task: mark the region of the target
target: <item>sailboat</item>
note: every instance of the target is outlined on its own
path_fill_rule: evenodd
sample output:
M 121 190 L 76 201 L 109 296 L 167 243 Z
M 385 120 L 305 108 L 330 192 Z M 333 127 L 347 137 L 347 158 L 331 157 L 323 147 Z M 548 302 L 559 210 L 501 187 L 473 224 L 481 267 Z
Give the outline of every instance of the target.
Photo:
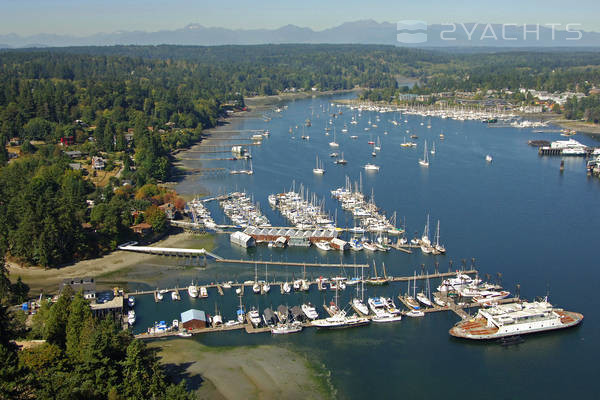
M 416 297 L 418 301 L 427 306 L 432 307 L 430 288 L 429 278 L 427 278 L 426 285 L 427 285 L 426 290 L 426 292 L 420 291 L 422 292 L 417 293 Z
M 423 159 L 419 159 L 419 163 L 421 166 L 428 167 L 429 165 L 429 163 L 427 151 L 427 143 L 425 140 L 424 149 L 424 155 Z
M 270 290 L 270 284 L 268 283 L 267 272 L 267 266 L 265 263 L 265 281 L 262 285 L 262 292 L 265 294 L 269 292 Z
M 368 279 L 367 278 L 367 283 L 371 284 L 372 285 L 383 285 L 389 283 L 389 280 L 385 276 L 380 278 L 377 274 L 376 264 L 373 260 L 374 270 L 375 276 Z
M 319 164 L 319 160 L 317 155 L 316 157 L 316 166 L 317 167 L 313 168 L 313 173 L 319 175 L 323 175 L 325 171 L 323 167 L 322 169 L 322 165 Z
M 444 254 L 446 251 L 445 247 L 439 243 L 440 231 L 440 222 L 438 219 L 436 234 L 436 242 L 434 246 L 434 249 L 438 252 Z
M 433 156 L 436 152 L 435 146 L 435 142 L 433 142 L 433 146 L 431 150 L 430 151 L 430 152 Z
M 335 148 L 339 147 L 339 145 L 336 141 L 336 134 L 335 125 L 333 130 L 334 132 L 334 140 L 331 142 L 329 144 L 330 147 L 335 147 Z
M 381 150 L 381 146 L 380 139 L 378 136 L 377 140 L 377 144 L 374 146 L 374 150 L 379 151 Z
M 364 303 L 364 269 L 361 268 L 361 296 L 359 300 L 358 295 L 358 293 L 359 289 L 357 285 L 357 297 L 356 297 L 352 300 L 351 304 L 355 311 L 365 316 L 369 314 L 369 310 L 368 308 Z
M 337 164 L 343 165 L 347 164 L 347 160 L 344 159 L 344 154 L 342 151 L 341 156 L 341 158 L 339 158 L 334 162 Z
M 423 234 L 421 238 L 421 244 L 425 245 L 428 247 L 429 247 L 431 243 L 429 237 L 429 214 L 427 214 L 427 220 L 426 224 L 424 228 Z
M 419 310 L 420 308 L 418 301 L 415 299 L 416 285 L 416 271 L 414 274 L 413 293 L 411 297 L 410 292 L 410 280 L 408 280 L 408 285 L 407 292 L 404 299 L 407 305 L 414 310 Z
M 257 272 L 257 265 L 255 262 L 255 277 L 254 282 L 252 288 L 254 293 L 256 294 L 260 293 L 261 289 L 261 285 L 258 283 Z

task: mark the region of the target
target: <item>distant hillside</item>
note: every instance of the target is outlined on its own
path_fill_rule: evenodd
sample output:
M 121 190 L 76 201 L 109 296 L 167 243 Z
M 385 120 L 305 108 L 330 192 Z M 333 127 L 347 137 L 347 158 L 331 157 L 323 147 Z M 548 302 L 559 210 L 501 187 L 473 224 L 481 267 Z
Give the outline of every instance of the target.
M 180 29 L 151 32 L 139 31 L 125 31 L 96 34 L 82 37 L 66 35 L 42 34 L 25 37 L 14 34 L 0 35 L 1 47 L 42 47 L 126 45 L 152 45 L 165 44 L 188 45 L 266 44 L 297 43 L 368 44 L 381 44 L 419 47 L 600 47 L 600 32 L 582 32 L 580 40 L 571 40 L 579 37 L 577 33 L 564 31 L 565 27 L 558 27 L 554 33 L 550 27 L 540 26 L 538 35 L 531 31 L 535 25 L 528 25 L 528 33 L 524 35 L 523 26 L 507 26 L 504 32 L 501 25 L 480 23 L 459 23 L 454 26 L 434 24 L 426 27 L 427 41 L 419 43 L 398 43 L 397 38 L 398 31 L 396 23 L 364 20 L 344 23 L 338 26 L 318 31 L 294 25 L 288 25 L 275 29 L 262 29 L 238 30 L 192 24 Z

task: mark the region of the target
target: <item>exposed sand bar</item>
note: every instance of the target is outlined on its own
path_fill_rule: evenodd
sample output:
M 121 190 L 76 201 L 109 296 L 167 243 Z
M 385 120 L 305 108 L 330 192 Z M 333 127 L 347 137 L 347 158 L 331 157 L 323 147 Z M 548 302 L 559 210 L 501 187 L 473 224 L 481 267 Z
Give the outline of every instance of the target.
M 190 339 L 173 339 L 148 343 L 150 347 L 160 348 L 159 355 L 169 371 L 175 375 L 184 375 L 189 389 L 194 390 L 197 398 L 202 399 L 319 399 L 332 398 L 333 394 L 327 382 L 326 377 L 319 373 L 303 356 L 285 348 L 270 345 L 251 347 L 242 346 L 233 348 L 225 347 L 208 347 Z

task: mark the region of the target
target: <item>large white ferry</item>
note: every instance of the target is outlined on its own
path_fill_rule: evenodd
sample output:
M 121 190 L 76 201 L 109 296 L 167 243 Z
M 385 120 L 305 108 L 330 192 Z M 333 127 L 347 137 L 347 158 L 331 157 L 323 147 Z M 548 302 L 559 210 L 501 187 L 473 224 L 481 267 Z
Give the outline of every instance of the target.
M 555 308 L 548 302 L 547 297 L 540 301 L 527 302 L 498 305 L 485 309 L 480 309 L 474 319 L 463 320 L 450 329 L 450 335 L 461 338 L 485 340 L 559 329 L 575 326 L 583 320 L 583 315 L 575 312 L 565 311 L 559 308 Z

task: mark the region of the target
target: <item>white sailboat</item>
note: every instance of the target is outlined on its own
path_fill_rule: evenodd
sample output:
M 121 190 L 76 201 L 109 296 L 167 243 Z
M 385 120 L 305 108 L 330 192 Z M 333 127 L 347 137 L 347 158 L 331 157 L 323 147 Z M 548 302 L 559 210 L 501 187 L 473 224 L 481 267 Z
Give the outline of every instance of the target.
M 332 147 L 336 148 L 340 146 L 339 145 L 336 141 L 336 134 L 335 125 L 333 130 L 334 132 L 334 137 L 333 141 L 329 143 L 329 146 Z
M 436 152 L 435 146 L 435 142 L 433 142 L 433 145 L 431 150 L 430 151 L 430 152 L 433 156 Z
M 438 219 L 436 234 L 436 242 L 434 246 L 434 248 L 437 252 L 442 253 L 442 254 L 446 252 L 446 250 L 444 246 L 439 243 L 440 233 L 440 222 Z
M 313 173 L 319 175 L 323 175 L 325 171 L 323 167 L 319 164 L 319 160 L 317 155 L 316 157 L 316 166 L 317 167 L 313 168 Z
M 423 159 L 419 159 L 419 163 L 421 166 L 428 167 L 429 165 L 428 155 L 427 148 L 427 143 L 425 140 L 424 147 L 424 155 Z

